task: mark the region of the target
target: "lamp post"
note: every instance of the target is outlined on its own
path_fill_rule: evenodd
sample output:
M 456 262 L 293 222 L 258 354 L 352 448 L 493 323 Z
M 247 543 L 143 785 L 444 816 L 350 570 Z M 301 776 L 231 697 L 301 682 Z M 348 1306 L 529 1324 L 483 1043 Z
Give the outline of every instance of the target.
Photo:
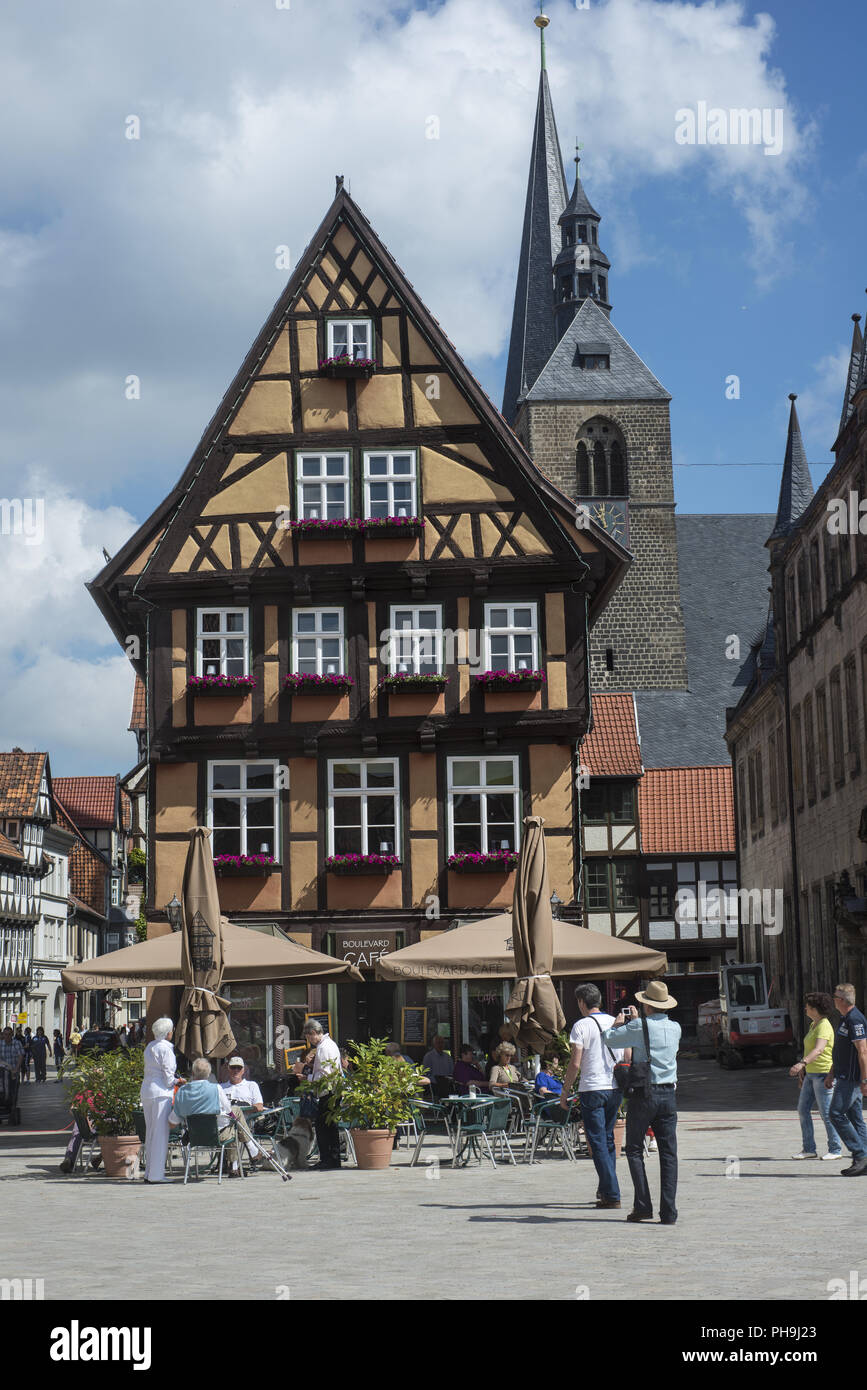
M 183 923 L 183 910 L 182 905 L 177 898 L 176 894 L 174 894 L 170 903 L 166 905 L 165 910 L 172 931 L 178 932 L 182 929 Z
M 553 920 L 561 920 L 561 910 L 563 906 L 563 902 L 559 897 L 555 889 L 551 894 L 550 903 Z

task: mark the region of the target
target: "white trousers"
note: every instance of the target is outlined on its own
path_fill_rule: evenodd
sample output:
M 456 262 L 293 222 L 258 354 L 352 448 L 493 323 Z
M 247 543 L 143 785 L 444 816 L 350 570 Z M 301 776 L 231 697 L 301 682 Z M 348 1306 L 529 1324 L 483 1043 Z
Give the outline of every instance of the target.
M 165 1179 L 165 1171 L 169 1140 L 169 1117 L 172 1107 L 173 1093 L 157 1087 L 152 1083 L 146 1083 L 141 1089 L 141 1100 L 145 1118 L 146 1134 L 147 1163 L 145 1176 L 148 1181 L 160 1181 Z

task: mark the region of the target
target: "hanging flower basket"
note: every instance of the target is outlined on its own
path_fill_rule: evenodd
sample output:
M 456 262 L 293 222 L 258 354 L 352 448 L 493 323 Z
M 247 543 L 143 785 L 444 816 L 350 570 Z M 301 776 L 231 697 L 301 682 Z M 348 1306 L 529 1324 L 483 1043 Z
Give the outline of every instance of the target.
M 418 536 L 425 525 L 424 519 L 416 516 L 411 517 L 401 516 L 388 516 L 386 517 L 372 517 L 364 520 L 365 532 L 371 539 L 378 538 L 385 539 Z
M 344 854 L 329 856 L 324 863 L 328 872 L 340 875 L 350 875 L 389 874 L 395 869 L 400 867 L 400 858 L 395 855 L 369 854 L 365 855 Z
M 495 872 L 508 873 L 516 867 L 519 856 L 517 851 L 508 850 L 485 853 L 464 851 L 451 855 L 447 861 L 447 867 L 454 872 Z
M 242 694 L 249 693 L 257 687 L 257 679 L 250 676 L 220 676 L 192 676 L 188 682 L 188 689 L 197 695 Z
M 545 671 L 537 670 L 518 671 L 512 672 L 505 670 L 493 670 L 472 676 L 475 687 L 484 690 L 500 691 L 505 690 L 540 689 L 546 680 Z
M 378 683 L 378 690 L 392 693 L 405 692 L 409 693 L 430 691 L 437 692 L 444 690 L 449 681 L 449 676 L 438 674 L 397 673 L 381 677 Z
M 282 521 L 282 528 L 306 540 L 346 538 L 363 531 L 365 524 L 360 518 L 349 517 L 330 520 L 326 519 L 314 519 L 286 520 Z
M 217 875 L 221 877 L 260 876 L 267 875 L 273 869 L 278 867 L 277 862 L 273 856 L 257 854 L 255 855 L 222 855 L 214 857 L 214 865 Z
M 347 354 L 331 357 L 320 360 L 319 365 L 320 372 L 325 376 L 336 378 L 368 378 L 375 372 L 376 364 L 373 359 L 365 358 L 352 358 Z
M 334 693 L 339 694 L 347 691 L 355 686 L 354 679 L 346 675 L 329 674 L 321 676 L 314 674 L 299 674 L 291 673 L 284 677 L 283 688 L 295 695 L 317 695 Z

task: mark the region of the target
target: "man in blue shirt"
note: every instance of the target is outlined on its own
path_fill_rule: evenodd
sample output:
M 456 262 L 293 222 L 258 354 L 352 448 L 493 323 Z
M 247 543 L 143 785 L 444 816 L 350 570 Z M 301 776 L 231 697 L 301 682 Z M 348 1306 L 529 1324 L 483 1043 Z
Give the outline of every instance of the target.
M 644 1162 L 644 1140 L 648 1127 L 652 1127 L 657 1142 L 660 1166 L 660 1197 L 659 1210 L 661 1224 L 675 1224 L 678 1215 L 676 1204 L 677 1172 L 677 1109 L 676 1104 L 677 1054 L 681 1033 L 680 1026 L 667 1015 L 677 1004 L 662 980 L 652 980 L 645 991 L 636 993 L 635 998 L 641 1003 L 646 1019 L 650 1051 L 650 1083 L 646 1094 L 631 1092 L 628 1097 L 626 1128 L 626 1155 L 634 1188 L 634 1208 L 627 1216 L 627 1221 L 638 1222 L 652 1219 L 653 1207 Z M 632 1048 L 632 1064 L 648 1060 L 642 1020 L 630 1009 L 630 1019 L 623 1010 L 604 1034 L 604 1042 L 612 1048 Z
M 192 1114 L 207 1114 L 222 1115 L 231 1118 L 230 1102 L 226 1093 L 215 1083 L 210 1080 L 211 1074 L 210 1062 L 203 1058 L 198 1058 L 193 1062 L 191 1070 L 192 1080 L 179 1088 L 176 1092 L 170 1117 L 170 1124 L 179 1124 L 181 1120 Z
M 867 1019 L 855 1006 L 855 989 L 850 983 L 836 986 L 834 994 L 834 1004 L 841 1016 L 834 1043 L 831 1069 L 825 1080 L 825 1087 L 834 1091 L 828 1118 L 852 1153 L 853 1163 L 841 1173 L 846 1177 L 867 1174 L 867 1127 L 863 1116 L 862 1096 L 867 1095 Z

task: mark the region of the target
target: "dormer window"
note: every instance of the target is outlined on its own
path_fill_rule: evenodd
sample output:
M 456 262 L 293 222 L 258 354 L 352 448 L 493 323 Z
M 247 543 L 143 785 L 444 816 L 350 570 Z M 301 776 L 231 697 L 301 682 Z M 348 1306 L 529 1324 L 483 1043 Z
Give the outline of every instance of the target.
M 599 296 L 602 300 L 607 302 L 607 277 L 601 275 L 598 282 L 599 286 Z
M 327 356 L 330 358 L 349 357 L 352 361 L 369 360 L 373 358 L 373 342 L 372 321 L 368 319 L 332 319 L 327 321 Z
M 591 355 L 579 356 L 579 366 L 585 370 L 610 370 L 610 356 L 607 354 L 589 354 Z

